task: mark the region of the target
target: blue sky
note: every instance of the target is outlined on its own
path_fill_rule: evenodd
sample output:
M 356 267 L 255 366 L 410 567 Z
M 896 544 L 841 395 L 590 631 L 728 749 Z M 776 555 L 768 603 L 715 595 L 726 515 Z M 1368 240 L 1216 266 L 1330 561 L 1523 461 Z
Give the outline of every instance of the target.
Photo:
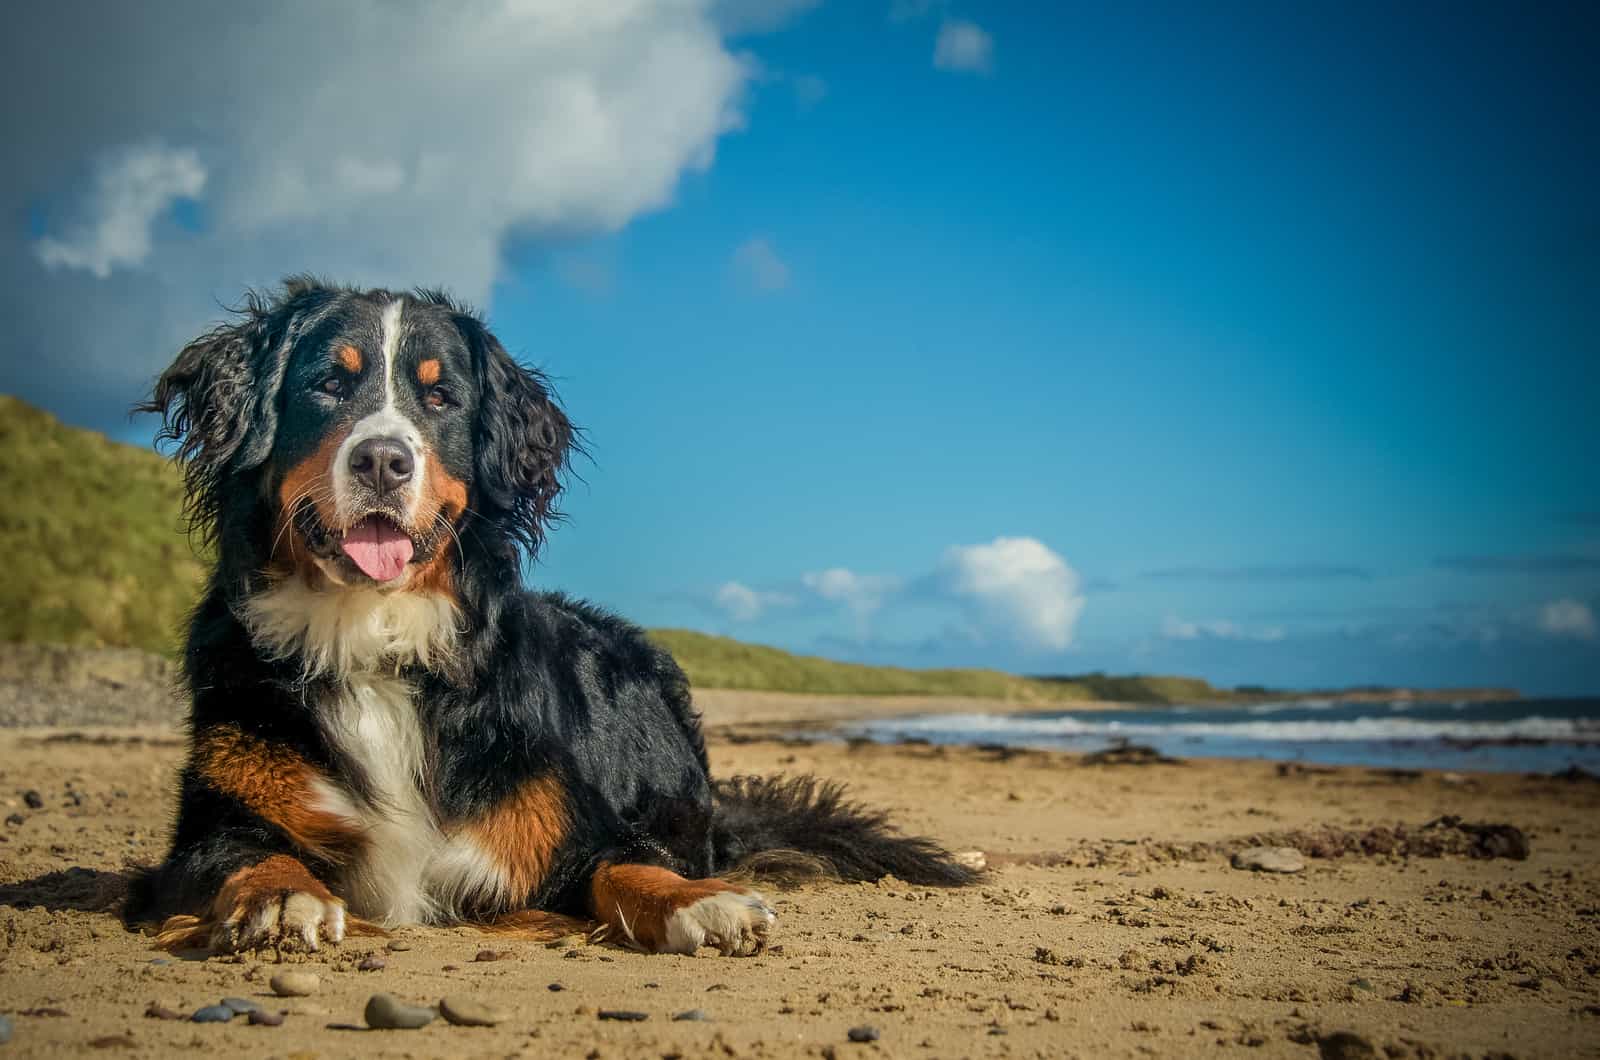
M 79 422 L 144 439 L 119 413 L 216 302 L 300 268 L 395 284 L 447 284 L 482 304 L 508 347 L 551 373 L 593 451 L 533 581 L 591 597 L 646 624 L 695 627 L 836 657 L 921 665 L 992 665 L 1025 672 L 1158 671 L 1297 687 L 1355 683 L 1505 684 L 1543 693 L 1600 692 L 1600 417 L 1600 210 L 1593 8 L 1387 5 L 1288 10 L 1284 5 L 1077 7 L 1024 4 L 794 3 L 647 6 L 577 27 L 518 21 L 494 34 L 549 62 L 495 62 L 486 32 L 417 25 L 490 72 L 451 81 L 448 61 L 412 73 L 423 89 L 464 93 L 444 123 L 410 120 L 427 99 L 376 123 L 316 110 L 318 66 L 275 85 L 251 82 L 210 111 L 138 64 L 120 70 L 132 99 L 7 119 L 40 160 L 8 178 L 7 308 L 23 325 L 0 351 L 0 384 Z M 263 32 L 167 4 L 183 34 L 229 42 Z M 506 101 L 561 99 L 541 126 Z M 337 159 L 322 189 L 316 160 L 357 141 L 363 150 Z M 305 165 L 270 184 L 258 175 L 286 156 Z M 80 366 L 71 378 L 36 371 L 41 356 Z

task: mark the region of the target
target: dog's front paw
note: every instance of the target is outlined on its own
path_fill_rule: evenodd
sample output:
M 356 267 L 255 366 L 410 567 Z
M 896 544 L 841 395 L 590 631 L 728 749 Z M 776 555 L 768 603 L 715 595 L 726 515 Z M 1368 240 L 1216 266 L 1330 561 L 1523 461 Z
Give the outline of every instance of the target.
M 226 882 L 212 908 L 210 944 L 214 950 L 229 952 L 265 947 L 286 950 L 318 951 L 322 942 L 338 943 L 344 938 L 346 926 L 345 905 L 295 859 L 278 855 L 237 873 Z
M 212 948 L 219 951 L 234 952 L 266 947 L 289 951 L 317 951 L 322 942 L 339 943 L 345 935 L 345 905 L 340 899 L 301 891 L 253 894 L 215 926 L 211 939 Z
M 753 892 L 729 890 L 702 898 L 674 912 L 667 920 L 662 952 L 693 954 L 703 946 L 715 946 L 724 956 L 747 956 L 762 952 L 766 947 L 769 934 L 776 921 L 775 913 L 762 896 Z

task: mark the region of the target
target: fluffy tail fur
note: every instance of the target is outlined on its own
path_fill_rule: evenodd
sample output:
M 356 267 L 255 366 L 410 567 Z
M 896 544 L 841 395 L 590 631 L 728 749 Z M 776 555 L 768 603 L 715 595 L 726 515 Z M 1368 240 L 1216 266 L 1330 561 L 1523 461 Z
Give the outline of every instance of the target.
M 976 883 L 982 872 L 963 863 L 930 838 L 902 835 L 888 823 L 887 812 L 869 809 L 847 798 L 845 786 L 808 775 L 793 776 L 739 777 L 715 782 L 713 840 L 718 871 L 796 881 L 807 878 L 832 877 L 853 881 L 875 880 L 890 874 L 908 883 L 948 886 Z

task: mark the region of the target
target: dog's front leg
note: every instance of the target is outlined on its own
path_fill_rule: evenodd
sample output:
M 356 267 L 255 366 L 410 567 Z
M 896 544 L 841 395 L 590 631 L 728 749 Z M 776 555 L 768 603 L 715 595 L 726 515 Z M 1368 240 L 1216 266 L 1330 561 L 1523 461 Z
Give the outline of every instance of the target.
M 776 917 L 763 896 L 719 879 L 687 879 L 665 868 L 640 864 L 620 864 L 601 861 L 590 880 L 588 897 L 592 915 L 615 933 L 648 952 L 694 954 L 701 946 L 715 946 L 723 955 L 749 956 L 763 950 Z

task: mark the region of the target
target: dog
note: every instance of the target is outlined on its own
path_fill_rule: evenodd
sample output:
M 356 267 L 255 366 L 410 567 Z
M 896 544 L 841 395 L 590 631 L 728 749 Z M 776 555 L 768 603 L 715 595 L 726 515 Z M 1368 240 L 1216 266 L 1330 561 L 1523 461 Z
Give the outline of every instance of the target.
M 190 704 L 188 747 L 170 853 L 133 883 L 126 912 L 131 923 L 162 922 L 162 944 L 230 952 L 264 947 L 315 950 L 350 933 L 413 924 L 473 923 L 539 938 L 582 927 L 646 952 L 754 954 L 766 946 L 776 915 L 761 893 L 721 877 L 743 870 L 808 865 L 835 878 L 960 886 L 977 873 L 931 840 L 905 835 L 814 776 L 713 779 L 686 677 L 670 656 L 624 619 L 558 593 L 525 590 L 522 573 L 558 517 L 557 500 L 581 440 L 543 375 L 516 362 L 475 313 L 437 291 L 362 290 L 295 276 L 274 292 L 249 295 L 230 319 L 184 348 L 139 409 L 157 414 L 184 474 L 190 524 L 216 561 L 189 625 L 183 667 Z

